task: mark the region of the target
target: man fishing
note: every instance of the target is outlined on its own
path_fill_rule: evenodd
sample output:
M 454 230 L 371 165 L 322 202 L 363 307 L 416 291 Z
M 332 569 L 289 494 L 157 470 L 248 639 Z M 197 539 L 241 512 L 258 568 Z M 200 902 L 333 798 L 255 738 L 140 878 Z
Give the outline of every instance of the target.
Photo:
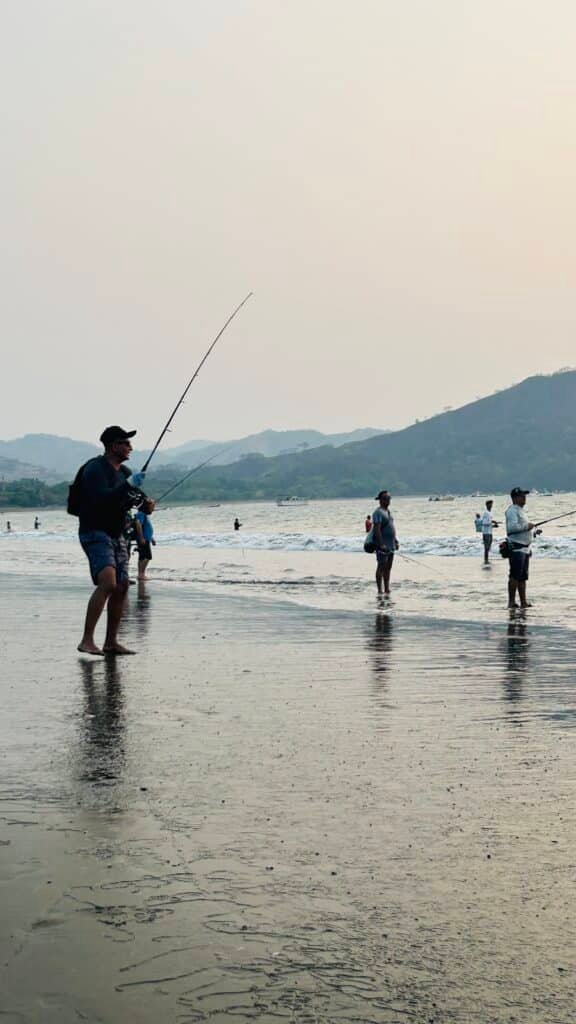
M 393 516 L 389 509 L 391 497 L 387 490 L 381 490 L 375 499 L 379 501 L 379 505 L 375 510 L 372 516 L 372 532 L 371 539 L 374 545 L 377 562 L 376 575 L 376 584 L 379 595 L 390 596 L 390 576 L 395 552 L 399 547 Z
M 505 514 L 507 539 L 509 550 L 508 609 L 517 608 L 516 595 L 520 597 L 520 608 L 530 607 L 526 594 L 526 587 L 529 575 L 529 563 L 531 555 L 531 545 L 536 524 L 530 522 L 524 510 L 526 502 L 526 496 L 531 492 L 515 486 L 510 493 L 512 503 Z
M 154 502 L 139 489 L 144 473 L 133 474 L 123 465 L 129 458 L 132 449 L 131 438 L 136 434 L 116 425 L 105 428 L 100 438 L 104 448 L 104 454 L 88 461 L 79 471 L 70 490 L 69 511 L 79 517 L 79 540 L 89 562 L 91 576 L 96 588 L 88 602 L 83 636 L 78 648 L 79 652 L 94 655 L 126 655 L 136 653 L 118 642 L 118 632 L 128 586 L 128 553 L 123 532 L 128 508 L 137 507 L 149 514 L 154 510 Z M 94 632 L 101 615 L 107 605 L 107 627 L 104 643 L 101 649 L 95 642 Z
M 489 555 L 493 540 L 493 529 L 498 527 L 499 523 L 492 518 L 493 499 L 488 499 L 485 504 L 485 510 L 481 518 L 481 530 L 483 539 L 484 559 L 484 565 L 489 565 Z

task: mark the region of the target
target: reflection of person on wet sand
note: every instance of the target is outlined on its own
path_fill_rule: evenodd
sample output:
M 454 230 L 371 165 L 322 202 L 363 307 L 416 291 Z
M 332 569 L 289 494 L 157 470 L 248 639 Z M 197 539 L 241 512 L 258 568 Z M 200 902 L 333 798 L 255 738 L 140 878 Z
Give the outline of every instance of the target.
M 529 662 L 529 647 L 530 643 L 526 620 L 519 619 L 513 615 L 508 623 L 506 641 L 505 654 L 504 697 L 508 702 L 515 703 L 522 700 L 525 677 Z
M 125 731 L 124 702 L 119 666 L 115 659 L 107 659 L 104 663 L 84 660 L 79 661 L 84 691 L 83 741 L 84 765 L 81 774 L 83 781 L 99 783 L 118 779 L 123 771 L 125 763 L 124 735 Z
M 390 677 L 390 664 L 393 642 L 393 619 L 387 614 L 378 613 L 373 620 L 373 624 L 367 632 L 366 646 L 370 661 L 373 682 L 372 695 L 375 703 L 379 709 L 388 710 L 390 705 L 387 694 Z
M 137 585 L 136 594 L 131 590 L 131 599 L 127 606 L 126 615 L 126 620 L 131 624 L 131 628 L 135 628 L 136 635 L 139 640 L 144 640 L 149 632 L 150 621 L 151 603 L 150 595 L 146 580 L 139 580 Z

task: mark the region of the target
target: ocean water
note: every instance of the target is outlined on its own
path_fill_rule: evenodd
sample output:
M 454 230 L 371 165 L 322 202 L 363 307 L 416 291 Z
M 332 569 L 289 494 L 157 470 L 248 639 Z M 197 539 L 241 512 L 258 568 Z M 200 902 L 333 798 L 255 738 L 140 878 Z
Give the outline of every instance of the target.
M 373 500 L 315 501 L 306 505 L 283 508 L 271 502 L 174 506 L 155 511 L 154 522 L 157 543 L 148 572 L 150 585 L 174 588 L 190 587 L 207 592 L 278 600 L 329 611 L 372 613 L 375 604 L 374 557 L 363 553 L 364 520 L 375 504 Z M 474 531 L 474 514 L 482 508 L 484 499 L 458 497 L 452 502 L 431 502 L 421 497 L 403 497 L 392 501 L 401 547 L 394 564 L 391 612 L 397 617 L 419 615 L 439 619 L 496 623 L 506 616 L 508 563 L 498 555 L 498 530 L 488 571 L 483 568 L 481 536 Z M 33 530 L 34 510 L 10 513 L 14 533 L 0 532 L 0 572 L 18 575 L 83 579 L 90 588 L 86 559 L 76 538 L 76 521 L 61 511 L 41 512 L 41 529 Z M 529 613 L 534 623 L 572 628 L 576 622 L 576 596 L 574 569 L 576 554 L 576 521 L 569 519 L 553 524 L 534 545 L 529 592 L 533 605 Z M 553 496 L 532 495 L 526 510 L 536 521 L 576 507 L 576 493 Z M 503 496 L 495 496 L 495 519 L 502 519 L 508 500 Z M 232 530 L 235 516 L 244 524 L 239 532 Z M 135 555 L 130 566 L 135 576 Z
M 375 509 L 376 501 L 368 499 L 310 501 L 307 505 L 280 507 L 271 502 L 227 503 L 216 506 L 202 504 L 159 507 L 154 515 L 155 538 L 163 545 L 200 549 L 302 552 L 361 552 L 364 538 L 364 518 Z M 392 507 L 403 552 L 407 555 L 436 555 L 444 557 L 478 557 L 482 539 L 474 530 L 474 513 L 483 511 L 485 498 L 462 497 L 450 502 L 432 502 L 422 497 L 400 497 L 393 500 Z M 61 510 L 41 512 L 41 528 L 33 530 L 34 510 L 18 510 L 5 513 L 0 534 L 0 559 L 17 560 L 24 540 L 48 547 L 56 543 L 75 540 L 77 522 Z M 550 558 L 576 559 L 576 520 L 575 516 L 550 525 L 535 545 L 538 552 Z M 576 492 L 550 496 L 532 495 L 527 506 L 527 513 L 536 521 L 576 508 Z M 494 517 L 502 522 L 509 502 L 505 495 L 494 497 Z M 235 516 L 240 518 L 242 529 L 237 533 L 232 529 Z M 6 533 L 5 522 L 10 518 L 13 534 Z M 495 530 L 495 541 L 504 532 Z

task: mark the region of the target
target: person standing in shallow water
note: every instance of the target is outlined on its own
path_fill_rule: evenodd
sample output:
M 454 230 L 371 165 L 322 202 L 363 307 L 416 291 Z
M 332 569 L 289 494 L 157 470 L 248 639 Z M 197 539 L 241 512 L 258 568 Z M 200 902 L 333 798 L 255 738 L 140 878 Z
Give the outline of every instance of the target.
M 379 595 L 390 596 L 390 576 L 395 552 L 399 547 L 393 516 L 389 509 L 391 497 L 387 490 L 381 490 L 375 499 L 379 501 L 379 505 L 372 515 L 372 540 L 375 546 L 375 552 L 377 561 L 376 576 L 376 584 Z
M 481 525 L 483 541 L 484 559 L 484 565 L 489 565 L 489 555 L 493 540 L 493 529 L 498 527 L 499 523 L 492 518 L 493 501 L 490 499 L 485 502 L 485 510 L 481 518 Z
M 141 507 L 148 515 L 154 510 L 154 503 L 138 488 L 145 474 L 132 474 L 123 464 L 128 460 L 132 450 L 131 439 L 137 431 L 127 431 L 117 425 L 105 429 L 100 438 L 104 448 L 104 454 L 88 461 L 79 471 L 73 485 L 75 513 L 79 516 L 79 540 L 88 559 L 92 578 L 96 588 L 88 603 L 83 634 L 78 650 L 82 653 L 124 655 L 136 653 L 118 642 L 118 632 L 128 586 L 128 553 L 123 533 L 127 510 L 132 507 Z M 95 629 L 105 607 L 107 608 L 107 626 L 104 644 L 101 649 L 95 642 Z
M 241 527 L 242 524 L 240 523 L 238 518 L 236 517 L 233 524 L 235 532 L 236 531 L 238 531 Z
M 509 558 L 508 609 L 517 608 L 516 597 L 518 593 L 521 608 L 531 607 L 526 595 L 526 588 L 529 575 L 529 565 L 531 554 L 531 546 L 535 524 L 530 522 L 524 510 L 526 496 L 531 492 L 515 486 L 510 493 L 512 504 L 505 512 L 507 538 L 510 551 Z
M 368 514 L 365 520 L 365 532 L 368 533 L 371 531 L 372 527 L 372 519 L 370 514 Z

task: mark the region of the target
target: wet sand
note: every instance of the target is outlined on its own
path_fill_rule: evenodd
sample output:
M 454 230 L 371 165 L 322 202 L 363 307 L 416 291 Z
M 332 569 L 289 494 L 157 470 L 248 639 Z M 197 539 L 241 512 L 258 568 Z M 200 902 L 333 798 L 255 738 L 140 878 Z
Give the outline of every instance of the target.
M 321 1022 L 568 1022 L 574 1019 L 574 771 L 576 708 L 572 634 L 520 617 L 480 623 L 377 611 L 311 608 L 247 593 L 203 593 L 199 587 L 154 584 L 132 593 L 123 636 L 141 650 L 136 659 L 83 659 L 74 651 L 89 590 L 81 580 L 12 577 L 1 580 L 0 873 L 0 1010 L 3 1020 L 46 1024 L 258 1021 Z

